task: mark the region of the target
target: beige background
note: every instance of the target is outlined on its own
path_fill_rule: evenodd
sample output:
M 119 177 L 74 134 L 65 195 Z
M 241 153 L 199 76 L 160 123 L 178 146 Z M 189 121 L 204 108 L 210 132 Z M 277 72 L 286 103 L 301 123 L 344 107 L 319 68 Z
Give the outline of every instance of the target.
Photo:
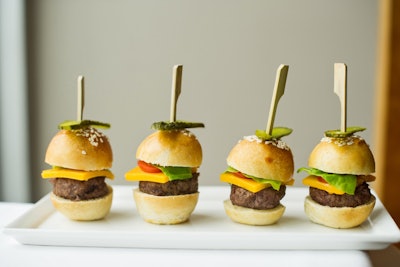
M 307 156 L 326 130 L 340 127 L 340 106 L 338 98 L 333 92 L 333 63 L 344 62 L 348 64 L 348 124 L 368 127 L 363 134 L 373 149 L 373 127 L 377 23 L 377 1 L 370 0 L 336 1 L 307 0 L 259 1 L 164 1 L 160 0 L 144 1 L 59 1 L 37 0 L 28 2 L 27 10 L 28 20 L 29 89 L 30 101 L 32 174 L 37 198 L 51 190 L 47 182 L 39 178 L 41 170 L 48 167 L 43 161 L 47 145 L 57 130 L 57 124 L 64 120 L 76 118 L 76 77 L 83 74 L 86 79 L 86 102 L 84 118 L 111 122 L 112 129 L 105 131 L 113 144 L 115 181 L 111 183 L 125 184 L 124 173 L 136 164 L 135 155 L 136 147 L 151 131 L 151 122 L 169 119 L 170 95 L 173 64 L 184 65 L 182 92 L 178 105 L 178 119 L 205 122 L 206 128 L 193 130 L 203 144 L 204 160 L 201 168 L 200 185 L 220 185 L 219 175 L 226 167 L 225 159 L 231 148 L 242 136 L 253 134 L 255 130 L 266 126 L 276 70 L 281 63 L 290 65 L 285 94 L 279 104 L 275 125 L 294 128 L 292 135 L 283 139 L 292 147 L 297 168 L 307 165 Z M 295 174 L 296 185 L 301 185 L 302 174 Z

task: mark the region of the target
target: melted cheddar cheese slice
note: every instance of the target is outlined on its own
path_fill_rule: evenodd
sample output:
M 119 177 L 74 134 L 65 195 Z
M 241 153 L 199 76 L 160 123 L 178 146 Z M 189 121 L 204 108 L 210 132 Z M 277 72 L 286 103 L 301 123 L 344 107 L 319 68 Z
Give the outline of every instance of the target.
M 245 189 L 253 193 L 260 191 L 265 188 L 270 187 L 270 184 L 265 184 L 259 183 L 250 178 L 241 178 L 231 173 L 227 172 L 220 174 L 220 181 L 225 182 L 236 185 Z
M 318 189 L 323 190 L 331 194 L 334 194 L 343 195 L 345 192 L 331 185 L 326 182 L 323 182 L 319 180 L 319 177 L 311 175 L 303 179 L 303 184 L 308 186 L 313 187 Z
M 68 169 L 63 168 L 59 167 L 55 167 L 55 168 L 42 171 L 42 178 L 46 179 L 49 178 L 68 178 L 81 181 L 86 181 L 92 178 L 99 177 L 105 177 L 110 179 L 114 179 L 114 176 L 112 172 L 108 170 L 91 171 L 87 171 Z
M 126 180 L 131 181 L 145 181 L 161 183 L 166 183 L 170 180 L 169 179 L 165 174 L 161 172 L 157 173 L 148 173 L 141 170 L 139 166 L 138 166 L 133 169 L 127 172 L 125 175 Z

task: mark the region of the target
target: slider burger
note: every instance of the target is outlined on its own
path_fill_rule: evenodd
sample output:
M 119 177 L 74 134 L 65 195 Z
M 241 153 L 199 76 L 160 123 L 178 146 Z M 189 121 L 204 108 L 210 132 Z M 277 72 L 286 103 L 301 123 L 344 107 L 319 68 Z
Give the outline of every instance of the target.
M 368 183 L 374 181 L 375 177 L 370 174 L 375 172 L 375 164 L 373 155 L 368 145 L 364 139 L 354 133 L 365 130 L 365 128 L 355 127 L 348 127 L 345 133 L 338 130 L 326 131 L 324 136 L 310 154 L 308 162 L 309 168 L 300 168 L 297 172 L 305 171 L 310 174 L 303 180 L 303 184 L 309 186 L 309 195 L 305 200 L 305 212 L 311 221 L 315 223 L 334 228 L 350 228 L 355 227 L 363 223 L 368 218 L 374 207 L 376 198 L 371 194 Z
M 45 162 L 53 166 L 53 168 L 42 171 L 42 178 L 49 179 L 53 186 L 53 189 L 50 195 L 51 200 L 55 208 L 64 215 L 72 220 L 87 221 L 102 219 L 109 213 L 112 202 L 113 191 L 112 187 L 106 184 L 105 178 L 114 179 L 113 173 L 109 170 L 112 166 L 113 157 L 111 147 L 108 138 L 94 127 L 98 127 L 109 128 L 109 124 L 85 120 L 82 121 L 67 121 L 59 125 L 60 130 L 52 139 L 48 146 L 45 157 Z
M 202 148 L 196 136 L 185 128 L 204 127 L 203 123 L 193 123 L 178 121 L 173 122 L 156 122 L 152 126 L 156 131 L 143 140 L 136 150 L 136 157 L 138 166 L 126 173 L 125 178 L 129 181 L 139 181 L 139 186 L 134 191 L 134 198 L 138 212 L 145 221 L 155 224 L 178 224 L 188 220 L 197 203 L 199 194 L 198 189 L 198 178 L 199 174 L 198 169 L 202 162 Z
M 271 136 L 266 136 L 265 132 L 258 130 L 255 135 L 245 137 L 238 142 L 230 152 L 227 158 L 228 169 L 220 175 L 220 180 L 231 184 L 231 188 L 230 199 L 224 200 L 224 206 L 226 214 L 234 221 L 240 223 L 250 225 L 268 225 L 276 223 L 284 213 L 285 207 L 279 202 L 285 196 L 286 185 L 291 185 L 295 182 L 293 178 L 294 166 L 293 155 L 288 145 L 283 141 L 279 139 L 293 131 L 287 128 L 274 128 Z

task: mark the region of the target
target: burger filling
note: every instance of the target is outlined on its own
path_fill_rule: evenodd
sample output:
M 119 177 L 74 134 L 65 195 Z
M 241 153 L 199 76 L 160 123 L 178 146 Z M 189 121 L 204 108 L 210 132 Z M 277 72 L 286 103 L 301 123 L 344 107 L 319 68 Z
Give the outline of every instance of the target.
M 192 178 L 180 180 L 175 180 L 169 181 L 165 183 L 160 183 L 148 181 L 139 181 L 139 190 L 145 193 L 157 196 L 164 196 L 179 195 L 190 194 L 198 192 L 198 179 L 199 173 L 193 173 Z
M 291 185 L 295 181 L 292 179 L 284 183 L 280 181 L 276 180 L 260 178 L 243 173 L 230 166 L 228 166 L 227 170 L 220 175 L 220 180 L 231 184 L 231 190 L 230 199 L 233 205 L 254 209 L 263 210 L 272 209 L 276 207 L 280 204 L 280 200 L 285 196 L 286 189 L 286 185 Z
M 266 188 L 267 187 L 271 186 L 272 187 L 276 190 L 279 190 L 281 185 L 283 183 L 277 180 L 276 180 L 261 178 L 257 177 L 241 172 L 230 166 L 229 165 L 225 173 L 231 173 L 240 178 L 247 178 L 253 180 L 255 181 L 253 182 L 260 184 L 264 184 Z
M 199 173 L 197 172 L 197 168 L 190 167 L 170 166 L 162 166 L 149 163 L 138 159 L 138 166 L 127 173 L 125 176 L 127 180 L 139 182 L 139 190 L 144 193 L 150 194 L 156 196 L 168 196 L 190 194 L 198 192 L 198 179 Z
M 255 193 L 249 191 L 243 188 L 233 184 L 231 186 L 231 191 L 230 198 L 231 202 L 235 205 L 253 209 L 263 210 L 270 209 L 274 208 L 280 204 L 280 200 L 285 196 L 286 186 L 282 184 L 278 190 L 273 189 L 275 188 L 269 187 L 265 188 Z
M 371 199 L 372 195 L 367 182 L 371 182 L 375 180 L 375 176 L 371 175 L 359 175 L 343 174 L 327 173 L 314 168 L 301 168 L 297 171 L 307 171 L 310 175 L 303 180 L 303 184 L 308 185 L 309 187 L 309 195 L 313 200 L 321 205 L 332 207 L 356 207 L 368 203 Z
M 363 205 L 369 202 L 372 197 L 368 184 L 365 182 L 360 185 L 356 187 L 354 194 L 352 195 L 346 193 L 341 195 L 335 194 L 331 194 L 323 190 L 312 187 L 309 188 L 309 193 L 311 198 L 315 201 L 321 205 L 333 207 L 356 207 L 360 205 Z
M 53 185 L 53 193 L 58 196 L 72 201 L 76 201 L 87 200 L 104 197 L 108 194 L 108 188 L 105 182 L 105 177 L 96 177 L 86 180 L 88 181 L 82 181 L 66 178 L 54 178 L 50 180 Z

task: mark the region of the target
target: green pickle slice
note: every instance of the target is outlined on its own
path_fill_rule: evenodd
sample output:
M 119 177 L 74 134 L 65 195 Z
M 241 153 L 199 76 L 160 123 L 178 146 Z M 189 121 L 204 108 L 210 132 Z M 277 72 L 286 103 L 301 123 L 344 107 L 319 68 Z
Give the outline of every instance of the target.
M 351 127 L 347 127 L 345 132 L 342 132 L 340 129 L 330 130 L 325 131 L 325 135 L 326 137 L 337 138 L 345 138 L 350 136 L 357 132 L 360 132 L 366 130 L 366 128 L 355 126 Z
M 155 130 L 176 130 L 188 128 L 201 128 L 205 127 L 203 123 L 199 122 L 178 121 L 176 121 L 172 122 L 168 121 L 159 121 L 161 122 L 156 122 L 152 124 L 151 128 Z
M 112 126 L 108 123 L 101 122 L 97 121 L 89 120 L 84 120 L 78 121 L 72 120 L 68 120 L 59 124 L 58 127 L 59 129 L 70 130 L 74 130 L 83 128 L 87 127 L 91 127 L 107 129 L 111 127 Z
M 263 140 L 266 140 L 279 139 L 283 137 L 291 134 L 293 130 L 289 128 L 285 127 L 274 127 L 272 131 L 271 135 L 267 134 L 265 130 L 256 130 L 256 133 L 255 133 L 257 137 Z

